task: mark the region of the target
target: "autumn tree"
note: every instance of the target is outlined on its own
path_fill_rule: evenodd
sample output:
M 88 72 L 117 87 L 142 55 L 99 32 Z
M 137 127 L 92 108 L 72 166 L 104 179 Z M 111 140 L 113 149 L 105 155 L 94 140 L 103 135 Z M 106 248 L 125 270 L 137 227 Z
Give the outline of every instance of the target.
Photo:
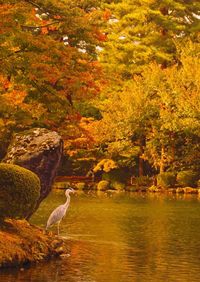
M 188 42 L 185 48 L 178 46 L 181 66 L 177 65 L 162 69 L 156 64 L 151 64 L 145 67 L 142 76 L 135 75 L 132 80 L 129 80 L 115 92 L 111 93 L 109 92 L 106 99 L 101 103 L 103 119 L 99 123 L 98 130 L 102 136 L 102 142 L 107 143 L 107 147 L 108 153 L 114 157 L 113 152 L 123 155 L 128 154 L 130 159 L 134 162 L 134 158 L 138 155 L 138 175 L 144 175 L 144 164 L 146 160 L 156 172 L 162 172 L 168 170 L 175 171 L 188 168 L 199 169 L 199 134 L 200 130 L 199 107 L 200 96 L 199 95 L 199 44 Z
M 70 124 L 72 120 L 79 120 L 79 116 L 74 108 L 74 103 L 94 97 L 100 90 L 101 69 L 97 59 L 96 47 L 100 46 L 104 37 L 99 27 L 102 20 L 102 14 L 98 7 L 99 1 L 95 0 L 87 1 L 71 1 L 67 0 L 63 1 L 29 0 L 11 1 L 0 1 L 0 61 L 3 66 L 0 72 L 0 129 L 3 137 L 6 131 L 20 130 L 27 127 L 36 126 L 44 126 L 56 129 L 61 125 Z
M 144 0 L 126 1 L 120 0 L 118 1 L 108 1 L 106 6 L 110 13 L 107 29 L 107 39 L 102 52 L 101 61 L 106 69 L 112 82 L 107 90 L 105 101 L 101 102 L 103 119 L 100 123 L 99 130 L 103 132 L 102 142 L 106 142 L 108 151 L 122 153 L 131 148 L 139 158 L 139 175 L 144 174 L 144 164 L 147 160 L 157 172 L 184 166 L 180 163 L 181 157 L 179 147 L 183 150 L 188 130 L 181 125 L 182 115 L 179 110 L 184 100 L 182 88 L 190 75 L 186 65 L 190 62 L 195 62 L 195 66 L 199 64 L 197 57 L 199 42 L 200 18 L 200 4 L 193 1 L 148 1 Z M 189 49 L 187 63 L 183 56 L 187 49 L 179 51 L 184 45 Z M 188 117 L 189 111 L 183 108 L 184 115 Z M 190 90 L 186 87 L 187 95 L 191 95 Z M 197 148 L 193 143 L 192 148 Z M 174 88 L 180 88 L 176 92 Z M 198 79 L 194 84 L 198 83 Z M 196 123 L 198 119 L 196 115 Z
M 3 1 L 0 6 L 1 20 L 1 61 L 5 66 L 1 69 L 2 93 L 9 102 L 16 105 L 21 103 L 21 109 L 29 111 L 31 115 L 37 119 L 45 119 L 56 123 L 63 118 L 75 99 L 85 98 L 89 95 L 93 95 L 99 90 L 97 80 L 97 72 L 99 77 L 100 69 L 96 60 L 96 47 L 99 43 L 100 33 L 98 26 L 101 17 L 96 8 L 97 1 L 82 1 L 81 4 L 77 1 L 41 1 L 30 1 Z

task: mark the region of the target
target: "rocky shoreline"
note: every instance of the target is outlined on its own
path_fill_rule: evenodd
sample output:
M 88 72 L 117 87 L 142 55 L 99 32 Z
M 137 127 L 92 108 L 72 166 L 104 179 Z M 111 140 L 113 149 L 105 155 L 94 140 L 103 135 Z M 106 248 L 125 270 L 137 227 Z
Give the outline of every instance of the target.
M 36 226 L 30 224 L 25 220 L 6 219 L 0 227 L 0 268 L 22 266 L 33 263 L 37 263 L 37 262 L 50 259 L 54 257 L 58 257 L 67 254 L 67 245 L 66 241 L 59 237 Z

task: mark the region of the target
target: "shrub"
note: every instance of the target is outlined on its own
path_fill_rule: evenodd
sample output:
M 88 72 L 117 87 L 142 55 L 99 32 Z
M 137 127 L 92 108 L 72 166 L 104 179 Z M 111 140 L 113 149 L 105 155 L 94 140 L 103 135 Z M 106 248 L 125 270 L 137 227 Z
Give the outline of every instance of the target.
M 199 177 L 197 173 L 191 170 L 184 170 L 186 171 L 182 171 L 177 174 L 177 182 L 179 185 L 179 186 L 183 187 L 187 187 L 187 186 L 191 187 L 195 187 L 197 186 L 197 182 Z
M 115 181 L 111 183 L 111 188 L 118 190 L 124 190 L 125 188 L 125 184 L 121 182 L 119 182 Z
M 15 218 L 25 218 L 29 216 L 34 210 L 37 201 L 40 195 L 40 181 L 37 175 L 30 171 L 26 169 L 16 165 L 8 164 L 0 164 L 0 216 L 2 220 L 6 217 Z
M 134 181 L 137 187 L 146 186 L 148 186 L 152 184 L 152 178 L 148 176 L 138 176 L 140 177 L 135 177 Z
M 128 174 L 125 170 L 121 169 L 114 169 L 108 172 L 104 173 L 103 172 L 102 179 L 105 180 L 113 182 L 117 182 L 126 183 L 128 178 L 129 178 L 129 172 Z
M 110 184 L 109 181 L 103 180 L 99 182 L 97 186 L 97 190 L 106 190 L 110 188 Z
M 172 172 L 164 172 L 160 174 L 157 177 L 157 182 L 158 186 L 160 186 L 164 188 L 174 187 L 176 182 L 176 174 Z

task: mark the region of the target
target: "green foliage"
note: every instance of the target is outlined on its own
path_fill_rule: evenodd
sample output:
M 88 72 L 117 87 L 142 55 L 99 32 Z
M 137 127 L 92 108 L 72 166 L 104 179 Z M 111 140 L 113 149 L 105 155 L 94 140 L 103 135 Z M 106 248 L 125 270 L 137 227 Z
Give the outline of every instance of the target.
M 200 4 L 194 3 L 186 0 L 182 1 L 174 0 L 157 1 L 135 0 L 119 0 L 110 3 L 107 8 L 111 10 L 111 16 L 107 27 L 108 39 L 104 49 L 103 60 L 107 69 L 120 73 L 121 77 L 126 80 L 131 78 L 133 73 L 138 73 L 142 71 L 143 66 L 150 62 L 156 62 L 166 67 L 177 62 L 178 58 L 175 40 L 182 42 L 184 38 L 190 37 L 194 41 L 198 41 L 199 23 L 200 8 Z
M 142 76 L 135 76 L 130 80 L 119 85 L 119 89 L 113 88 L 113 93 L 110 88 L 105 95 L 105 100 L 99 104 L 101 106 L 103 118 L 99 123 L 98 131 L 102 138 L 102 142 L 107 143 L 107 150 L 108 154 L 115 154 L 115 159 L 120 158 L 123 152 L 135 164 L 135 156 L 147 163 L 157 172 L 167 170 L 175 171 L 191 167 L 197 171 L 200 167 L 199 157 L 200 131 L 200 121 L 199 117 L 200 101 L 200 67 L 199 69 L 200 62 L 199 43 L 193 43 L 190 41 L 185 41 L 187 48 L 179 45 L 179 59 L 182 65 L 170 67 L 164 69 L 159 65 L 155 64 L 151 64 L 143 68 Z
M 117 182 L 126 183 L 128 178 L 129 178 L 130 174 L 124 169 L 120 169 L 120 168 L 118 169 L 114 169 L 110 171 L 105 173 L 105 172 L 103 173 L 102 178 L 103 180 L 107 180 L 111 182 L 111 183 L 113 182 Z
M 84 117 L 90 118 L 91 117 L 97 120 L 100 120 L 102 117 L 100 110 L 96 107 L 91 104 L 93 103 L 88 103 L 84 102 L 80 103 L 81 102 L 74 104 L 75 107 L 80 114 Z
M 1 218 L 9 217 L 12 218 L 25 218 L 33 211 L 40 194 L 40 182 L 38 177 L 32 172 L 24 168 L 20 167 L 16 165 L 6 164 L 1 163 L 0 166 L 0 214 Z
M 84 153 L 85 157 L 80 157 L 82 156 L 82 152 L 80 156 L 79 152 L 75 155 L 70 157 L 66 155 L 63 156 L 61 165 L 60 166 L 58 172 L 59 175 L 74 175 L 72 174 L 86 176 L 89 171 L 91 170 L 94 165 L 96 161 L 97 160 L 93 157 L 88 157 L 85 155 L 89 152 L 85 150 L 84 149 Z
M 157 182 L 158 186 L 161 186 L 163 188 L 167 188 L 174 187 L 176 182 L 176 174 L 172 172 L 164 172 L 158 175 L 157 176 Z
M 185 171 L 180 171 L 177 175 L 177 181 L 178 185 L 182 186 L 183 187 L 187 187 L 187 186 L 191 187 L 195 187 L 197 186 L 197 182 L 199 178 L 199 174 L 198 173 L 191 170 L 187 170 Z
M 113 189 L 119 190 L 123 190 L 125 189 L 125 185 L 130 175 L 129 172 L 122 168 L 123 169 L 117 168 L 119 169 L 114 169 L 110 171 L 105 173 L 105 172 L 103 173 L 102 178 L 104 180 L 106 180 L 110 183 L 110 187 Z
M 95 161 L 94 158 L 74 158 L 72 161 L 72 170 L 75 174 L 80 175 L 86 175 L 90 169 L 91 169 L 94 164 Z M 66 166 L 66 170 L 68 169 Z
M 134 182 L 137 188 L 138 187 L 146 187 L 152 184 L 152 178 L 147 176 L 141 176 L 139 177 L 135 177 Z
M 10 130 L 9 129 L 4 127 L 0 131 L 0 160 L 4 158 L 6 154 L 7 150 L 8 147 L 11 139 L 11 135 L 12 135 Z
M 97 190 L 103 191 L 109 189 L 110 188 L 110 184 L 109 181 L 104 180 L 100 181 L 97 185 Z

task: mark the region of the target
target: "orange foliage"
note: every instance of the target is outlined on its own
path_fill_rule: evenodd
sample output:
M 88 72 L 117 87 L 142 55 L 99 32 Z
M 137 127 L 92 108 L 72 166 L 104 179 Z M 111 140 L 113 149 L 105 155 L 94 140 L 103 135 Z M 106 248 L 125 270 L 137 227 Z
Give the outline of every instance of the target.
M 98 30 L 94 33 L 96 33 L 96 37 L 98 40 L 98 41 L 102 42 L 106 41 L 107 37 L 108 36 L 104 33 Z
M 103 18 L 106 22 L 107 21 L 110 19 L 111 15 L 111 11 L 107 9 L 106 9 L 103 14 Z
M 41 30 L 42 34 L 48 34 L 48 28 L 46 27 L 42 27 Z
M 13 89 L 15 90 L 10 91 L 3 95 L 3 96 L 8 102 L 9 103 L 17 106 L 18 105 L 22 104 L 25 97 L 26 97 L 27 93 L 25 91 L 21 90 Z

